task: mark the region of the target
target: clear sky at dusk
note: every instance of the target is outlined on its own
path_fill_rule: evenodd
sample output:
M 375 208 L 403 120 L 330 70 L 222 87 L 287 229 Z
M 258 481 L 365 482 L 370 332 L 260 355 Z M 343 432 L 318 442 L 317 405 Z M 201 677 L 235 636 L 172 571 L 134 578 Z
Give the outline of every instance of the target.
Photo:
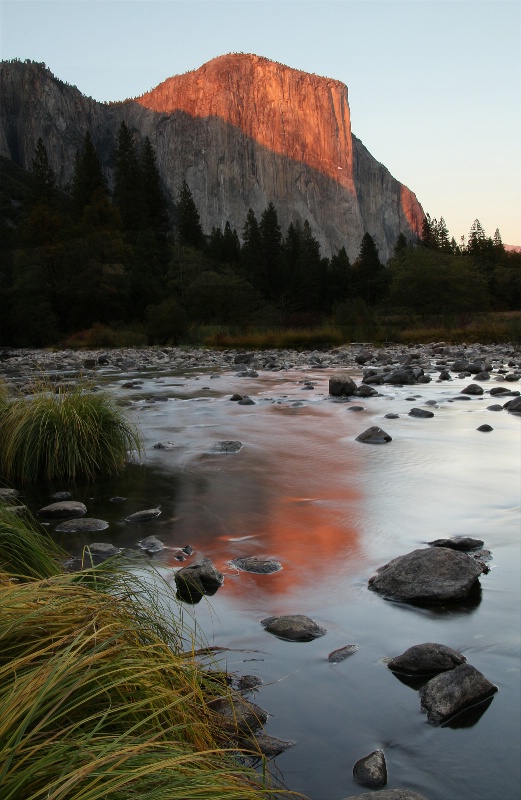
M 55 76 L 97 100 L 121 100 L 144 93 L 168 77 L 194 69 L 213 58 L 230 52 L 255 53 L 298 69 L 340 80 L 348 86 L 352 131 L 396 178 L 415 192 L 425 211 L 437 218 L 443 215 L 451 233 L 458 241 L 478 217 L 489 236 L 499 227 L 504 243 L 521 245 L 521 2 L 515 0 L 0 0 L 1 58 L 19 58 L 45 62 Z

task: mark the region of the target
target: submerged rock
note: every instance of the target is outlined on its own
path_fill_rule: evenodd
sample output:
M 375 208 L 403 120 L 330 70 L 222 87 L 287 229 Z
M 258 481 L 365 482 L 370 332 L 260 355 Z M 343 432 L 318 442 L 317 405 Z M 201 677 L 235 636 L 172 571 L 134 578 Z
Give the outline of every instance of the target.
M 433 675 L 450 670 L 466 662 L 466 658 L 459 652 L 443 644 L 427 642 L 422 644 L 412 646 L 400 655 L 390 659 L 387 663 L 387 667 L 394 672 L 402 673 L 408 675 Z
M 350 644 L 335 650 L 328 654 L 328 661 L 332 663 L 339 663 L 355 653 L 359 648 L 359 646 L 355 644 Z
M 291 740 L 283 740 L 264 734 L 259 734 L 243 741 L 244 747 L 260 753 L 268 758 L 273 758 L 289 749 L 295 745 L 297 741 Z
M 161 514 L 160 508 L 152 508 L 136 512 L 132 514 L 125 518 L 125 521 L 129 523 L 136 524 L 148 521 L 157 517 Z
M 406 602 L 419 603 L 435 603 L 462 600 L 467 596 L 483 571 L 483 566 L 466 554 L 441 547 L 430 549 L 417 549 L 406 555 L 397 557 L 378 569 L 376 574 L 370 578 L 368 584 L 369 588 L 389 599 Z
M 104 520 L 92 518 L 83 518 L 79 519 L 70 519 L 61 523 L 55 527 L 55 532 L 65 532 L 69 533 L 86 532 L 94 532 L 104 530 L 109 527 L 109 523 Z
M 428 800 L 425 796 L 408 789 L 402 789 L 401 788 L 388 790 L 386 789 L 374 792 L 359 794 L 355 796 L 352 795 L 343 799 L 344 800 Z
M 87 511 L 86 507 L 82 502 L 68 500 L 53 503 L 42 508 L 38 512 L 39 515 L 50 518 L 66 518 L 81 517 L 85 515 Z
M 445 547 L 456 550 L 469 551 L 481 548 L 484 544 L 483 540 L 462 536 L 456 536 L 454 537 L 438 539 L 428 543 L 434 547 Z
M 304 615 L 286 615 L 288 616 L 271 617 L 261 620 L 261 624 L 265 627 L 267 631 L 282 639 L 289 641 L 294 641 L 307 642 L 324 635 L 327 631 L 310 618 Z
M 109 543 L 92 543 L 87 546 L 87 548 L 92 554 L 104 556 L 109 557 L 117 554 L 121 552 L 121 549 Z
M 462 664 L 454 669 L 440 674 L 429 681 L 419 690 L 421 706 L 427 713 L 429 723 L 440 724 L 462 711 L 492 696 L 499 688 L 487 680 L 483 674 L 469 664 Z
M 358 760 L 353 767 L 353 778 L 361 785 L 370 788 L 379 788 L 383 786 L 387 783 L 387 771 L 385 757 L 382 750 L 376 750 L 368 755 Z
M 154 553 L 162 551 L 164 548 L 164 543 L 159 539 L 155 536 L 148 536 L 143 539 L 139 542 L 139 546 L 148 553 Z
M 234 558 L 230 563 L 230 564 L 243 571 L 261 574 L 269 574 L 281 570 L 282 568 L 281 564 L 277 561 L 273 559 L 263 559 L 255 557 Z
M 209 452 L 218 453 L 236 453 L 240 451 L 243 447 L 242 442 L 231 440 L 226 441 L 219 441 L 214 444 Z

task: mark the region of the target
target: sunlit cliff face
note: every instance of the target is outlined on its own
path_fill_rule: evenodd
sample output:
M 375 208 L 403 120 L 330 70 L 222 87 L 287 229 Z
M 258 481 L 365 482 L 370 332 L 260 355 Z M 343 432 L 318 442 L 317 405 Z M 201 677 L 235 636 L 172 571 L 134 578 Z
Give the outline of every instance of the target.
M 352 170 L 352 142 L 347 87 L 339 81 L 322 78 L 296 70 L 254 55 L 233 54 L 216 58 L 195 71 L 168 79 L 150 92 L 137 99 L 138 103 L 151 110 L 167 113 L 181 110 L 194 117 L 216 116 L 237 127 L 247 136 L 276 153 L 304 163 L 330 177 L 354 193 Z

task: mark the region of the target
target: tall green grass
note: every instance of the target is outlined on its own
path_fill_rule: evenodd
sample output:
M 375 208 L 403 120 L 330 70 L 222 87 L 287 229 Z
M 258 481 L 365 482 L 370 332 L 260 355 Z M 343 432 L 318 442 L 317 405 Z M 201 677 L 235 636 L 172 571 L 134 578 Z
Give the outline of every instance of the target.
M 94 479 L 97 475 L 119 473 L 125 465 L 130 450 L 141 452 L 140 436 L 136 427 L 130 423 L 123 411 L 104 392 L 93 392 L 81 384 L 55 392 L 53 387 L 42 384 L 31 397 L 20 397 L 0 405 L 0 439 L 2 443 L 0 454 L 0 473 L 7 481 L 25 483 L 40 480 L 64 479 L 71 481 L 79 478 Z
M 67 554 L 52 540 L 43 527 L 38 524 L 25 509 L 20 514 L 19 507 L 14 500 L 0 499 L 0 570 L 6 570 L 11 576 L 26 580 L 43 579 L 58 575 L 63 571 L 62 564 Z
M 183 632 L 167 623 L 149 595 L 146 581 L 112 567 L 96 574 L 96 570 L 78 575 L 62 575 L 28 583 L 15 583 L 0 574 L 0 796 L 5 800 L 224 800 L 257 800 L 290 795 L 274 788 L 267 778 L 240 764 L 228 749 L 234 742 L 224 740 L 220 720 L 208 703 L 214 698 L 231 696 L 224 677 L 204 671 L 191 656 L 183 653 Z

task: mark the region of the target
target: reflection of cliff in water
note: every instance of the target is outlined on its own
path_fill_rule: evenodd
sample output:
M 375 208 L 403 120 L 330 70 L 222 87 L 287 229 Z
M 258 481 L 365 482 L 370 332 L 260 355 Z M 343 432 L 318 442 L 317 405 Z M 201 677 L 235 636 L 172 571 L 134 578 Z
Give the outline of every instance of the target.
M 188 542 L 198 551 L 211 558 L 226 575 L 226 593 L 276 593 L 291 594 L 297 588 L 303 588 L 310 580 L 330 583 L 349 571 L 349 563 L 359 551 L 356 506 L 361 497 L 355 481 L 350 485 L 347 475 L 355 477 L 358 466 L 346 447 L 338 450 L 328 446 L 327 428 L 306 433 L 297 443 L 291 435 L 280 436 L 276 429 L 264 434 L 264 449 L 260 453 L 254 442 L 246 443 L 242 452 L 231 456 L 199 456 L 182 475 L 175 511 L 175 544 Z M 282 571 L 271 575 L 256 575 L 237 571 L 227 563 L 233 559 L 248 556 L 274 558 L 282 564 Z M 179 566 L 173 560 L 170 566 Z

